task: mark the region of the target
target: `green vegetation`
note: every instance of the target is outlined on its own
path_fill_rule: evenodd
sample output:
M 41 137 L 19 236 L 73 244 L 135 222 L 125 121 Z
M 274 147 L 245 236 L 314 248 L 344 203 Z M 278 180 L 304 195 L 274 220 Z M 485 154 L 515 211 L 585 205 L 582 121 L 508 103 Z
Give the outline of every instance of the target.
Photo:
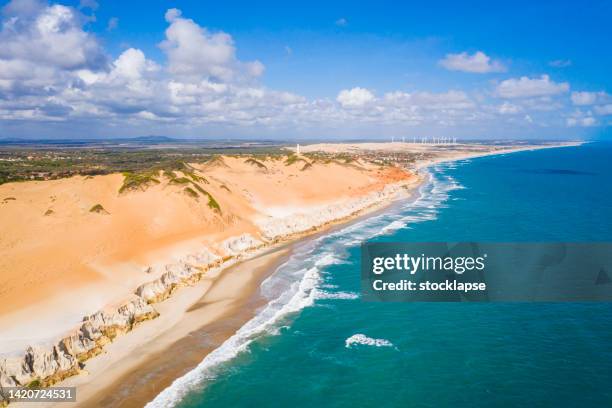
M 192 182 L 191 180 L 185 177 L 178 177 L 180 178 L 175 178 L 171 179 L 169 183 L 172 184 L 176 184 L 180 185 L 184 184 L 188 184 Z
M 160 182 L 156 177 L 159 172 L 135 173 L 126 172 L 124 175 L 124 181 L 122 185 L 119 190 L 119 193 L 123 193 L 129 191 L 135 190 L 139 190 L 143 191 L 147 188 L 152 184 L 159 184 Z
M 219 204 L 210 193 L 207 193 L 208 197 L 208 207 L 219 213 L 221 213 L 221 209 Z
M 94 213 L 108 214 L 108 213 L 104 207 L 100 204 L 96 204 L 90 208 L 89 212 Z
M 206 195 L 208 194 L 206 190 L 205 190 L 199 185 L 195 183 L 193 183 L 193 187 L 195 188 L 204 195 Z
M 303 160 L 293 153 L 289 155 L 288 156 L 285 161 L 285 163 L 288 167 L 289 166 L 296 163 L 298 161 Z
M 264 164 L 257 160 L 253 158 L 250 158 L 245 161 L 245 163 L 246 163 L 254 165 L 259 168 L 266 170 L 267 170 L 267 166 L 264 165 Z
M 186 172 L 183 170 L 184 173 L 188 176 L 195 182 L 202 182 L 206 184 L 209 184 L 209 182 L 205 177 L 195 174 L 195 172 Z
M 42 385 L 41 381 L 38 379 L 36 379 L 27 384 L 26 388 L 32 389 L 33 388 L 40 388 Z
M 195 198 L 197 199 L 199 196 L 197 192 L 195 191 L 190 187 L 186 187 L 185 189 L 184 187 L 184 192 L 188 194 L 190 197 Z
M 199 191 L 199 192 L 208 197 L 208 204 L 207 202 L 208 207 L 220 213 L 221 213 L 221 209 L 219 204 L 218 203 L 211 194 L 202 188 L 202 187 L 195 183 L 193 183 L 193 187 Z
M 167 147 L 158 145 L 152 148 L 146 145 L 134 146 L 115 145 L 110 142 L 89 143 L 83 142 L 71 147 L 66 147 L 60 144 L 20 144 L 10 145 L 0 143 L 0 183 L 34 180 L 51 180 L 79 175 L 87 177 L 115 173 L 132 173 L 136 174 L 165 171 L 179 171 L 196 182 L 209 183 L 206 178 L 196 173 L 196 169 L 186 163 L 223 163 L 220 155 L 263 158 L 267 157 L 284 158 L 287 153 L 278 147 L 271 146 L 253 147 L 238 147 L 230 146 L 206 147 L 204 143 Z
M 206 165 L 211 166 L 227 167 L 227 165 L 223 159 L 220 155 L 216 155 L 212 157 L 206 162 Z

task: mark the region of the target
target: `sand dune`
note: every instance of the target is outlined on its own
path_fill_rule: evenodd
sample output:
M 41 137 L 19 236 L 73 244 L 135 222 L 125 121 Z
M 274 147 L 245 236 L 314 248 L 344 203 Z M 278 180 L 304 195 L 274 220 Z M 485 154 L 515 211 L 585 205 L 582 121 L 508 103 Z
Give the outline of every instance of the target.
M 106 305 L 123 300 L 139 285 L 156 277 L 156 266 L 181 258 L 204 247 L 221 257 L 227 256 L 228 249 L 220 245 L 224 240 L 245 234 L 264 241 L 260 224 L 267 220 L 302 214 L 382 190 L 389 182 L 408 181 L 415 176 L 396 168 L 375 166 L 364 162 L 349 166 L 338 163 L 310 163 L 309 159 L 299 160 L 289 166 L 284 160 L 257 159 L 256 163 L 246 157 L 221 157 L 208 164 L 193 164 L 198 181 L 176 171 L 177 183 L 160 174 L 157 178 L 160 182 L 141 189 L 119 193 L 125 178 L 120 174 L 0 185 L 0 254 L 0 325 L 5 329 L 0 347 L 3 352 L 22 351 L 26 344 L 53 340 L 75 326 L 85 314 L 92 313 Z M 218 210 L 208 205 L 211 198 L 220 206 Z M 186 191 L 188 186 L 197 196 Z

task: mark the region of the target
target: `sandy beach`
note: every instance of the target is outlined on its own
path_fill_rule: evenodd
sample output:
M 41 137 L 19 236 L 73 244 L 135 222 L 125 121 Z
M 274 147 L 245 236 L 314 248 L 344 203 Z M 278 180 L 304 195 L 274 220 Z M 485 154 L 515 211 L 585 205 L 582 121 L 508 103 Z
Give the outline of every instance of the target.
M 143 403 L 152 399 L 173 381 L 197 365 L 208 353 L 216 348 L 256 313 L 257 308 L 265 301 L 258 296 L 259 284 L 290 254 L 291 246 L 284 246 L 233 266 L 223 271 L 216 279 L 210 278 L 187 290 L 191 292 L 175 297 L 159 308 L 161 315 L 173 320 L 168 326 L 151 320 L 142 326 L 142 330 L 136 330 L 119 339 L 109 348 L 107 353 L 88 361 L 88 375 L 69 379 L 62 385 L 78 387 L 78 407 L 108 406 L 127 407 L 141 407 Z M 154 324 L 159 327 L 145 327 Z M 203 296 L 196 295 L 204 292 Z

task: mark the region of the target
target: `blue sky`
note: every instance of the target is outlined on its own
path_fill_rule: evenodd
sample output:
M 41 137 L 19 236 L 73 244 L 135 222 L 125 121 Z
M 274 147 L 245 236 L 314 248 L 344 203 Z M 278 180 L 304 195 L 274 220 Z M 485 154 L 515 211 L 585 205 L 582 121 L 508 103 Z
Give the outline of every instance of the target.
M 94 138 L 154 134 L 190 137 L 327 137 L 331 138 L 442 135 L 462 137 L 562 138 L 607 136 L 612 114 L 611 52 L 612 2 L 448 2 L 407 3 L 395 2 L 309 2 L 298 6 L 282 2 L 223 2 L 181 1 L 112 2 L 87 0 L 55 3 L 21 0 L 3 3 L 1 42 L 10 45 L 0 52 L 0 137 L 77 137 L 85 132 Z M 53 24 L 51 31 L 39 24 L 43 20 Z M 27 43 L 28 54 L 17 50 Z

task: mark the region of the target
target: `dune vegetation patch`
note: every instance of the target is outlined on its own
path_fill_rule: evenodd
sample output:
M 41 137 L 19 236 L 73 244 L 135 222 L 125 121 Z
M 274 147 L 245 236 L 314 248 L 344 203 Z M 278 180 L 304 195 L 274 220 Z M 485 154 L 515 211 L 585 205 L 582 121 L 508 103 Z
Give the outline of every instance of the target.
M 290 153 L 285 160 L 285 165 L 288 166 L 295 164 L 299 162 L 309 163 L 307 160 L 293 153 Z
M 259 161 L 254 158 L 250 158 L 246 160 L 245 163 L 256 166 L 256 167 L 261 169 L 266 170 L 268 169 L 266 165 Z
M 229 167 L 221 155 L 215 155 L 204 164 L 208 167 L 222 167 L 229 168 Z
M 208 198 L 208 204 L 207 202 L 208 207 L 219 213 L 221 213 L 221 208 L 219 204 L 211 194 L 196 183 L 193 183 L 193 187 L 197 190 L 203 195 L 207 196 Z
M 157 177 L 159 173 L 156 170 L 151 172 L 141 173 L 137 173 L 127 172 L 123 173 L 124 177 L 123 183 L 119 190 L 119 194 L 120 193 L 137 190 L 144 191 L 149 187 L 154 184 L 159 184 L 160 182 Z
M 44 214 L 44 216 L 49 216 L 53 214 L 54 214 L 54 210 L 50 209 L 48 209 Z
M 221 208 L 219 204 L 210 193 L 207 193 L 208 197 L 208 204 L 207 202 L 208 207 L 219 213 L 221 213 Z
M 189 196 L 196 199 L 200 196 L 199 195 L 195 190 L 190 187 L 185 187 L 183 191 Z
M 170 180 L 169 184 L 182 185 L 188 184 L 191 183 L 191 180 L 185 177 L 178 177 Z
M 109 214 L 109 212 L 100 204 L 96 204 L 90 208 L 89 212 L 92 213 L 105 214 Z

